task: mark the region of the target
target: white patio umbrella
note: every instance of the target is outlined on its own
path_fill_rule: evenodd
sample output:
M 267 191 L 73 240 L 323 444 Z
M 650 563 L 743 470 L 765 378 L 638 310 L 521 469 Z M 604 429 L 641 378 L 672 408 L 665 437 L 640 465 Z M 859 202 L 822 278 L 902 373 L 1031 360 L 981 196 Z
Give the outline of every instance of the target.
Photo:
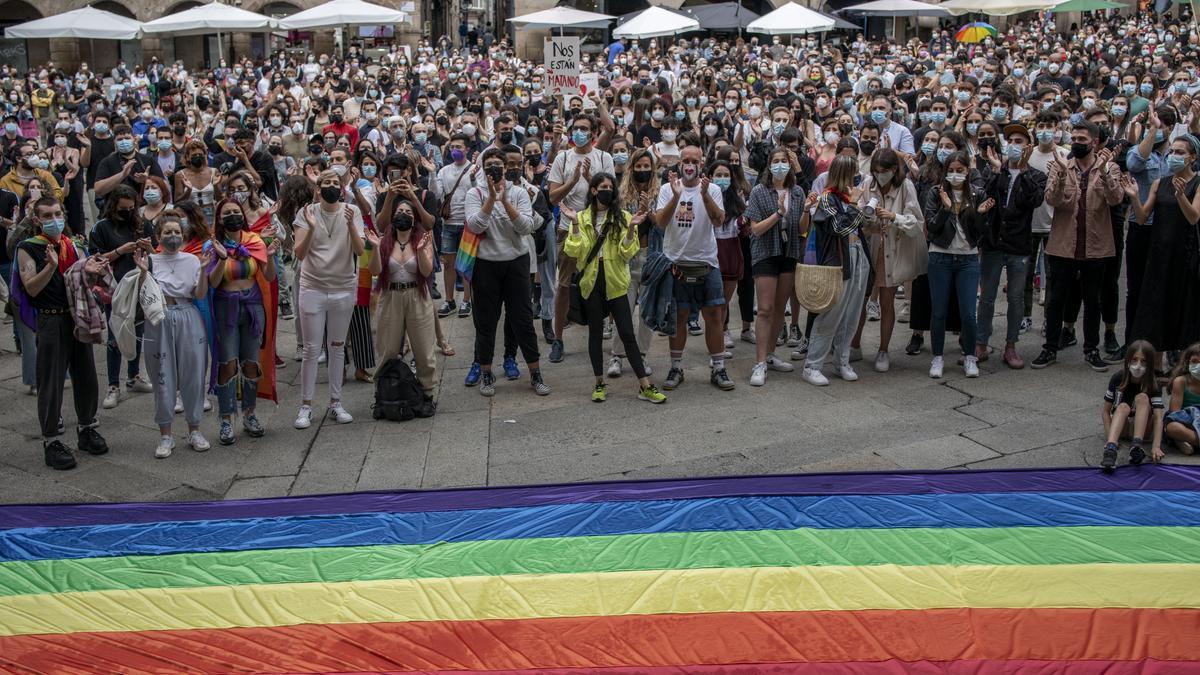
M 970 13 L 979 13 L 997 16 L 1007 16 L 1023 12 L 1044 9 L 1051 6 L 1052 0 L 948 0 L 938 5 L 955 16 Z
M 847 7 L 842 10 L 869 16 L 900 17 L 945 17 L 951 15 L 947 10 L 939 6 L 915 0 L 877 0 Z
M 673 35 L 684 32 L 700 29 L 700 24 L 698 20 L 683 15 L 657 6 L 651 6 L 613 31 L 613 37 L 618 38 L 649 38 Z
M 4 35 L 8 38 L 67 38 L 128 40 L 138 38 L 141 33 L 141 25 L 138 21 L 121 16 L 117 14 L 91 7 L 84 7 L 79 9 L 11 26 L 4 30 Z
M 518 28 L 562 28 L 566 27 L 583 28 L 606 28 L 616 16 L 588 12 L 568 7 L 560 6 L 549 9 L 507 19 Z
M 750 32 L 773 34 L 798 34 L 829 31 L 833 29 L 835 24 L 833 19 L 793 2 L 790 2 L 748 24 L 746 30 Z
M 330 1 L 284 18 L 280 20 L 280 27 L 287 30 L 302 30 L 361 25 L 390 25 L 400 23 L 407 23 L 410 19 L 410 15 L 400 10 L 360 0 L 330 0 Z
M 276 28 L 278 24 L 276 19 L 233 6 L 215 2 L 167 15 L 143 24 L 142 29 L 148 35 L 168 35 L 179 36 L 217 34 L 233 32 L 257 32 Z

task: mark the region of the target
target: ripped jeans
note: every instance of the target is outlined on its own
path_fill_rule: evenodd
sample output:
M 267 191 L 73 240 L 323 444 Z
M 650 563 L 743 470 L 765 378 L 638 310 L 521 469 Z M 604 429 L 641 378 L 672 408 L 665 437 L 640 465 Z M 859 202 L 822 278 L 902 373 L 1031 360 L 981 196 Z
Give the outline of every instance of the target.
M 259 365 L 260 352 L 265 322 L 265 314 L 261 294 L 256 287 L 240 292 L 228 292 L 218 291 L 213 303 L 218 352 L 216 387 L 220 415 L 225 418 L 236 413 L 237 394 L 240 382 L 242 412 L 246 415 L 255 409 L 257 394 L 257 381 L 262 371 Z M 237 296 L 238 300 L 232 300 L 229 296 Z

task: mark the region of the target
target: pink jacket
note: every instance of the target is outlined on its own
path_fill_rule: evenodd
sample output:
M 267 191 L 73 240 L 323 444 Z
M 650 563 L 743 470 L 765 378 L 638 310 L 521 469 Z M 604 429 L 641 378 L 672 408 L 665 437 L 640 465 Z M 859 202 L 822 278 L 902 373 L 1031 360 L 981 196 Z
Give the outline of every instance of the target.
M 1103 167 L 1092 165 L 1087 186 L 1085 258 L 1090 260 L 1115 256 L 1110 207 L 1120 203 L 1125 196 L 1119 182 L 1120 169 L 1111 162 Z M 1080 173 L 1075 158 L 1070 158 L 1064 170 L 1056 161 L 1050 161 L 1045 194 L 1045 201 L 1055 209 L 1046 251 L 1050 255 L 1074 259 L 1077 241 L 1076 213 L 1079 206 L 1080 187 L 1079 180 Z

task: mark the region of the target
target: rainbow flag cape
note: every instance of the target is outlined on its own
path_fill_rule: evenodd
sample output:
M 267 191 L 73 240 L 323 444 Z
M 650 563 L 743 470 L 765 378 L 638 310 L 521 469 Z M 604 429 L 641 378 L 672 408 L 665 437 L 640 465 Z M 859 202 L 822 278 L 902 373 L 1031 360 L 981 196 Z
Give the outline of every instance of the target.
M 1093 469 L 827 474 L 355 494 L 186 504 L 19 505 L 0 507 L 0 672 L 282 672 L 481 671 L 511 673 L 950 673 L 1168 674 L 1200 672 L 1200 467 L 1142 466 L 1107 476 Z

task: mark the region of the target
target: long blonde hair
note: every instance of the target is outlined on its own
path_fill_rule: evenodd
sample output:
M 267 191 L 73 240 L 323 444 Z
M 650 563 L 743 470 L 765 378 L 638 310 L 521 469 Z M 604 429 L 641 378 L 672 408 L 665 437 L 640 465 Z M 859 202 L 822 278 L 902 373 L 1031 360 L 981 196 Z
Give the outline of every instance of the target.
M 627 163 L 628 168 L 623 173 L 618 193 L 619 203 L 621 207 L 633 213 L 637 211 L 641 189 L 637 185 L 633 177 L 634 167 L 641 158 L 648 157 L 651 163 L 651 176 L 644 189 L 650 193 L 652 200 L 657 199 L 657 194 L 660 188 L 660 182 L 657 163 L 652 152 L 645 148 L 639 148 L 632 153 Z

